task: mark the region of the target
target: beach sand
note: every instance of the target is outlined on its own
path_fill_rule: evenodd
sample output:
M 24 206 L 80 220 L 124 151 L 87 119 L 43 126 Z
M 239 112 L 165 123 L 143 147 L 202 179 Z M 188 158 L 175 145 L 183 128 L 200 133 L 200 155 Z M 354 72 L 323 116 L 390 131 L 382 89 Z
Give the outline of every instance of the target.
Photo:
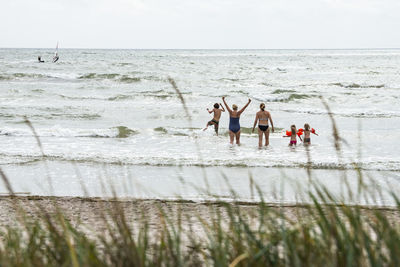
M 110 222 L 117 217 L 118 212 L 123 210 L 127 222 L 131 223 L 132 229 L 138 230 L 142 220 L 144 215 L 148 223 L 150 236 L 157 233 L 163 227 L 164 219 L 163 213 L 167 216 L 171 223 L 176 226 L 178 222 L 178 214 L 182 214 L 182 229 L 196 234 L 200 239 L 206 237 L 203 224 L 200 221 L 211 223 L 217 210 L 221 212 L 223 222 L 228 222 L 229 217 L 224 207 L 224 203 L 212 202 L 170 201 L 163 200 L 123 199 L 103 199 L 97 198 L 63 197 L 21 196 L 0 196 L 0 224 L 3 229 L 7 226 L 18 227 L 20 217 L 18 211 L 21 207 L 26 212 L 27 216 L 33 219 L 37 218 L 45 213 L 54 214 L 56 210 L 55 206 L 60 209 L 70 223 L 75 227 L 82 230 L 90 237 L 96 239 L 97 235 L 107 231 L 106 222 Z M 283 204 L 265 204 L 274 211 L 285 214 L 290 220 L 295 220 L 304 219 L 307 212 L 307 205 Z M 363 206 L 361 209 L 361 215 L 366 217 L 378 210 L 384 213 L 392 223 L 397 223 L 400 218 L 400 211 L 393 207 L 373 207 Z M 258 207 L 256 203 L 250 203 L 243 202 L 236 203 L 241 212 L 251 225 L 256 226 L 258 221 Z

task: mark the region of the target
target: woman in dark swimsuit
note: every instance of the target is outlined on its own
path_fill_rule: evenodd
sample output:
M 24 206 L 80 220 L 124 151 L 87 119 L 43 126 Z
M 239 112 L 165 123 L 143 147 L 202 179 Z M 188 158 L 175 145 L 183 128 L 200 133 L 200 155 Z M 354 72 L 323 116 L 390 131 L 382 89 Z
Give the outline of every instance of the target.
M 233 104 L 232 107 L 233 110 L 231 110 L 225 100 L 225 97 L 222 97 L 223 103 L 224 101 L 225 106 L 228 111 L 230 115 L 229 132 L 230 140 L 230 144 L 233 144 L 234 139 L 236 136 L 236 144 L 240 146 L 240 124 L 239 122 L 240 116 L 250 103 L 252 101 L 249 99 L 247 104 L 239 111 L 237 111 L 238 109 L 237 105 Z
M 260 107 L 260 111 L 257 112 L 256 115 L 252 131 L 253 133 L 258 122 L 259 148 L 263 147 L 262 146 L 262 143 L 263 135 L 265 135 L 265 146 L 269 146 L 269 132 L 270 134 L 268 121 L 270 121 L 272 130 L 272 132 L 274 132 L 274 128 L 272 119 L 270 113 L 267 111 L 265 111 L 265 104 L 261 102 Z

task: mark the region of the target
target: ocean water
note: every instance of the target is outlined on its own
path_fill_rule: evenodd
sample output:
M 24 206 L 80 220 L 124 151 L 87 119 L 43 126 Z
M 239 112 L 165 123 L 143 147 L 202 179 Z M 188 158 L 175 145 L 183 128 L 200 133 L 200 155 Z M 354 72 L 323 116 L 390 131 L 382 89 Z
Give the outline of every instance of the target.
M 201 198 L 201 193 L 183 188 L 182 181 L 190 183 L 209 176 L 221 196 L 230 195 L 219 183 L 226 177 L 236 190 L 245 192 L 243 183 L 254 171 L 257 182 L 268 188 L 279 180 L 283 172 L 300 181 L 306 176 L 304 166 L 308 163 L 304 146 L 293 149 L 287 147 L 288 139 L 281 136 L 293 124 L 301 127 L 308 122 L 320 135 L 312 136 L 311 167 L 322 182 L 329 178 L 331 188 L 339 190 L 341 174 L 351 172 L 355 163 L 383 184 L 396 184 L 399 179 L 400 161 L 399 145 L 400 131 L 400 50 L 101 50 L 59 49 L 60 59 L 57 63 L 50 63 L 54 51 L 50 49 L 0 49 L 0 166 L 14 183 L 15 190 L 35 194 L 83 195 L 82 182 L 87 183 L 91 195 L 104 196 L 99 177 L 106 177 L 110 183 L 119 183 L 119 193 L 128 196 L 172 197 L 174 188 L 187 198 Z M 240 147 L 229 145 L 228 128 L 229 114 L 223 113 L 220 123 L 220 136 L 215 136 L 212 127 L 203 132 L 206 122 L 212 118 L 205 109 L 221 101 L 223 95 L 228 103 L 243 106 L 249 98 L 253 100 L 241 117 L 242 134 Z M 272 116 L 276 131 L 270 135 L 270 148 L 258 150 L 258 135 L 250 133 L 260 102 L 265 103 Z M 320 97 L 328 103 L 342 139 L 342 150 L 339 156 L 335 149 L 331 121 Z M 138 184 L 147 184 L 145 191 L 158 193 L 137 194 L 138 190 L 126 190 L 124 183 L 133 179 Z M 168 81 L 168 76 L 174 79 L 184 98 L 190 114 L 188 118 L 176 93 Z M 32 131 L 24 121 L 24 115 L 30 120 L 42 144 L 43 156 Z M 44 185 L 50 176 L 54 189 Z M 39 54 L 46 63 L 35 62 Z M 272 201 L 277 198 L 271 194 L 268 198 Z

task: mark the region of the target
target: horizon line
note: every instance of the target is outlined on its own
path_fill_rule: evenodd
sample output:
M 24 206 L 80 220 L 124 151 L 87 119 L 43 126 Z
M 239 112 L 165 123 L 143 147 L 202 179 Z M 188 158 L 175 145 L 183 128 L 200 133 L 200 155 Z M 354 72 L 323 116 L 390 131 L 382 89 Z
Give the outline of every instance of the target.
M 362 48 L 358 47 L 342 48 L 100 48 L 92 47 L 94 48 L 76 47 L 59 47 L 59 49 L 74 49 L 79 50 L 77 49 L 100 50 L 395 50 L 400 49 L 400 47 L 374 47 Z M 0 49 L 54 49 L 54 47 L 0 47 Z

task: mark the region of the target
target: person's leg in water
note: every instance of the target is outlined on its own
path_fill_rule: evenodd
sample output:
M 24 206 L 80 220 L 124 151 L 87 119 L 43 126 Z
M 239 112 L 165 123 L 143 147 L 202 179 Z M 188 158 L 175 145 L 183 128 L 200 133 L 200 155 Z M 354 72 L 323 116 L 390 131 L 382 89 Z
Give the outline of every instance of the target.
M 218 132 L 219 126 L 217 123 L 214 123 L 214 129 L 216 133 L 217 137 L 218 136 Z
M 204 131 L 208 129 L 208 126 L 212 125 L 216 125 L 215 124 L 213 121 L 209 121 L 208 123 L 207 121 L 206 127 L 202 130 Z
M 269 144 L 269 139 L 270 129 L 268 129 L 264 132 L 265 136 L 265 146 L 268 146 Z
M 230 144 L 233 144 L 235 134 L 231 131 L 229 131 L 230 140 Z
M 236 144 L 239 145 L 240 145 L 240 131 L 241 133 L 240 129 L 236 134 L 235 132 L 236 140 Z
M 262 146 L 263 132 L 264 131 L 262 131 L 258 128 L 259 143 L 259 148 L 263 147 Z

